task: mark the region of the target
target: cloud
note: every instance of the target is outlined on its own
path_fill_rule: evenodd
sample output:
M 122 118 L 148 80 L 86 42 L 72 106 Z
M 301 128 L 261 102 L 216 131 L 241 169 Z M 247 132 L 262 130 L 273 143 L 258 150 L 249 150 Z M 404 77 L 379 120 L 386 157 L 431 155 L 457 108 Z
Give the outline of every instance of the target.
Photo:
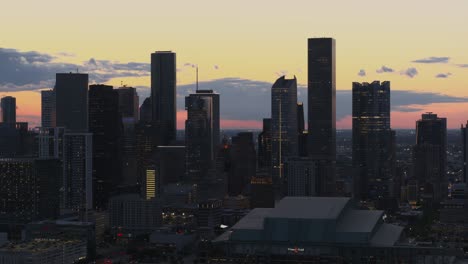
M 362 69 L 358 72 L 358 76 L 364 77 L 365 75 L 366 77 L 366 71 L 363 69 Z
M 25 52 L 14 49 L 10 49 L 0 48 L 0 87 L 0 91 L 11 91 L 34 90 L 53 87 L 55 80 L 55 74 L 57 73 L 74 71 L 78 69 L 81 72 L 85 72 L 89 74 L 91 83 L 96 82 L 106 82 L 112 78 L 123 77 L 137 77 L 149 75 L 150 69 L 150 63 L 131 62 L 127 63 L 116 62 L 105 60 L 99 60 L 92 58 L 82 64 L 77 64 L 57 62 L 59 54 L 53 56 L 49 54 L 32 51 Z
M 413 68 L 409 68 L 405 70 L 400 73 L 402 75 L 404 75 L 410 78 L 414 78 L 414 77 L 419 74 L 418 73 L 417 69 L 412 67 Z
M 463 68 L 468 68 L 468 64 L 457 64 L 458 67 Z
M 423 63 L 427 64 L 438 63 L 448 63 L 450 59 L 450 57 L 429 57 L 427 58 L 419 59 L 411 61 L 414 63 Z
M 451 75 L 453 74 L 450 73 L 440 73 L 435 76 L 437 78 L 447 78 Z
M 378 73 L 390 73 L 394 72 L 394 69 L 390 68 L 386 66 L 383 66 L 375 71 Z
M 272 83 L 239 78 L 224 78 L 210 81 L 203 81 L 199 83 L 200 89 L 210 89 L 220 94 L 221 118 L 227 120 L 261 120 L 271 115 L 271 89 Z M 459 103 L 468 102 L 468 98 L 444 95 L 439 93 L 393 90 L 391 91 L 391 105 L 393 111 L 410 112 L 420 112 L 423 105 L 429 105 L 435 103 Z M 352 114 L 352 92 L 349 90 L 337 90 L 336 95 L 336 119 L 340 120 Z M 177 107 L 179 111 L 184 111 L 185 96 L 195 91 L 195 84 L 188 84 L 177 86 Z M 304 102 L 305 110 L 307 107 L 307 87 L 298 84 L 298 102 Z M 141 103 L 150 93 L 149 87 L 137 87 Z M 239 102 L 242 102 L 242 107 L 239 106 Z M 305 112 L 307 117 L 307 110 Z

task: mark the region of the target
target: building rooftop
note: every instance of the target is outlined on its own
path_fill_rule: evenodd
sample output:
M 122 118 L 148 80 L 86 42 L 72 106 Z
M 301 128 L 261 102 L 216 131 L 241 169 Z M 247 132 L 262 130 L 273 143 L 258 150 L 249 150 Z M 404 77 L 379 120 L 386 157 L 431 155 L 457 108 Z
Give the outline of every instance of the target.
M 366 246 L 393 246 L 399 242 L 403 228 L 396 225 L 387 224 L 383 222 L 383 211 L 375 210 L 359 210 L 350 198 L 340 197 L 285 197 L 273 208 L 257 208 L 253 210 L 226 232 L 213 241 L 221 243 L 228 241 L 242 243 L 246 242 L 273 243 L 289 243 L 293 242 L 297 243 L 340 244 Z
M 269 215 L 269 217 L 276 218 L 292 218 L 325 219 L 336 219 L 351 199 L 350 198 L 342 197 L 285 197 L 276 206 Z

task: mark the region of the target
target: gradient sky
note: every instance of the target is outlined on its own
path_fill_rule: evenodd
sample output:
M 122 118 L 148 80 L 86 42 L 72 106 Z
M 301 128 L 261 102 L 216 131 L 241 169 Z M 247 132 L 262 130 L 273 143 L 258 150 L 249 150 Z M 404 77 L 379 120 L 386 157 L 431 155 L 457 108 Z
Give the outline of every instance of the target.
M 289 77 L 296 75 L 300 84 L 307 83 L 307 37 L 334 37 L 337 42 L 337 90 L 350 90 L 352 81 L 390 80 L 392 91 L 400 90 L 409 92 L 416 103 L 406 102 L 403 108 L 393 108 L 392 125 L 396 128 L 413 128 L 415 120 L 425 111 L 432 111 L 448 118 L 449 127 L 455 128 L 468 119 L 468 46 L 468 0 L 436 1 L 404 0 L 384 1 L 369 0 L 347 1 L 322 1 L 300 0 L 295 1 L 253 0 L 222 1 L 218 0 L 178 1 L 141 0 L 137 1 L 106 0 L 62 1 L 57 0 L 31 1 L 2 0 L 0 22 L 0 51 L 11 55 L 0 57 L 0 96 L 11 95 L 17 97 L 19 119 L 37 124 L 40 113 L 40 98 L 37 90 L 52 87 L 55 70 L 89 72 L 93 82 L 103 82 L 118 86 L 123 82 L 131 86 L 138 86 L 140 95 L 148 95 L 149 77 L 146 73 L 151 53 L 157 50 L 172 50 L 177 52 L 178 84 L 188 92 L 195 78 L 191 64 L 199 64 L 200 78 L 208 86 L 215 84 L 240 90 L 229 97 L 221 95 L 222 103 L 240 100 L 236 96 L 247 96 L 245 89 L 260 89 L 267 98 L 270 86 L 279 75 L 285 74 Z M 245 117 L 241 110 L 222 113 L 224 127 L 258 127 L 261 120 Z M 253 101 L 251 105 L 241 107 L 256 110 L 267 115 L 269 105 Z M 349 111 L 337 118 L 339 128 L 350 128 Z M 14 72 L 38 73 L 35 78 L 14 78 Z M 418 101 L 418 93 L 432 94 L 434 100 Z M 30 51 L 39 56 L 14 63 L 15 59 L 30 56 Z M 141 63 L 141 68 L 132 71 L 130 62 Z M 179 105 L 179 125 L 183 120 L 183 106 Z M 233 78 L 240 80 L 234 86 L 229 82 Z M 180 98 L 186 95 L 178 91 Z

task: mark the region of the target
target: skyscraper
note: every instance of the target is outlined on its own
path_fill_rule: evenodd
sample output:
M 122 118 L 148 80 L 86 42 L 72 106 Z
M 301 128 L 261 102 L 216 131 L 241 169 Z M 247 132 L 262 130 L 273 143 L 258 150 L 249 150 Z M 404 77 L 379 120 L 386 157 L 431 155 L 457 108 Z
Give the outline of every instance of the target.
M 10 124 L 14 127 L 16 123 L 16 98 L 11 96 L 6 96 L 2 98 L 0 103 L 2 115 L 2 122 L 6 124 Z
M 297 103 L 297 118 L 298 126 L 297 124 L 298 130 L 297 129 L 298 139 L 298 155 L 302 157 L 307 157 L 307 149 L 308 151 L 307 140 L 308 134 L 306 130 L 305 129 L 304 108 L 303 103 Z
M 68 130 L 76 132 L 88 132 L 88 74 L 70 73 L 56 73 L 56 80 L 55 88 L 56 98 L 56 125 L 59 127 L 64 127 Z
M 271 118 L 264 118 L 263 121 L 263 128 L 261 133 L 259 134 L 258 139 L 258 167 L 261 169 L 265 169 L 269 170 L 271 167 Z
M 93 192 L 94 208 L 102 209 L 107 207 L 108 199 L 117 186 L 122 183 L 121 141 L 123 128 L 121 115 L 119 111 L 119 94 L 112 86 L 104 85 L 90 85 L 89 90 L 89 130 L 92 134 L 93 140 L 92 154 L 93 162 Z
M 353 151 L 353 163 L 354 173 L 353 177 L 354 183 L 354 196 L 359 199 L 364 200 L 369 199 L 373 200 L 391 197 L 394 197 L 394 159 L 392 133 L 390 126 L 390 82 L 386 81 L 381 83 L 378 80 L 371 83 L 353 83 L 352 93 L 353 97 L 352 118 L 353 143 L 352 147 Z
M 298 138 L 297 133 L 298 129 L 297 114 L 297 82 L 296 78 L 292 79 L 287 79 L 283 75 L 273 84 L 271 92 L 271 124 L 272 146 L 272 156 L 271 160 L 272 164 L 272 176 L 276 185 L 281 183 L 283 176 L 283 164 L 286 156 L 296 156 L 298 152 Z
M 317 196 L 316 173 L 316 162 L 308 157 L 288 157 L 285 161 L 285 170 L 286 184 L 287 196 Z
M 51 128 L 56 127 L 56 98 L 55 91 L 53 90 L 43 90 L 45 91 L 41 91 L 41 126 L 47 128 Z
M 230 153 L 230 169 L 228 179 L 228 192 L 230 196 L 235 196 L 239 195 L 243 193 L 250 182 L 251 178 L 255 176 L 256 172 L 256 155 L 252 132 L 242 132 L 237 134 L 237 136 L 232 137 L 232 145 Z
M 195 94 L 191 94 L 185 98 L 185 107 L 187 111 L 186 130 L 185 128 L 186 146 L 187 176 L 189 180 L 195 183 L 200 183 L 202 181 L 208 181 L 212 178 L 215 167 L 216 156 L 220 142 L 220 99 L 219 94 L 215 93 L 211 90 L 198 90 Z
M 63 144 L 64 128 L 57 127 L 53 128 L 47 127 L 43 127 L 39 129 L 39 134 L 37 135 L 38 145 L 38 157 L 42 159 L 63 159 Z
M 172 141 L 176 139 L 176 54 L 169 51 L 159 51 L 151 54 L 151 87 L 152 117 L 153 122 L 159 123 L 161 128 L 162 145 L 167 145 Z
M 143 102 L 141 106 L 140 107 L 140 113 L 139 117 L 141 122 L 147 122 L 145 123 L 152 122 L 152 108 L 151 97 L 147 97 Z
M 119 100 L 119 109 L 122 119 L 123 128 L 121 142 L 121 158 L 122 162 L 121 164 L 123 184 L 128 186 L 136 184 L 137 179 L 136 175 L 137 171 L 136 138 L 135 131 L 135 126 L 138 121 L 140 116 L 139 107 L 139 97 L 135 88 L 123 86 L 117 89 Z M 147 121 L 151 122 L 151 115 L 150 116 Z M 150 105 L 149 113 L 151 113 L 151 105 Z
M 85 211 L 93 208 L 93 204 L 92 167 L 92 133 L 67 133 L 64 135 L 63 172 L 63 187 L 62 208 L 67 211 L 70 210 L 77 212 L 84 213 Z
M 421 198 L 435 202 L 440 202 L 447 197 L 447 193 L 448 181 L 446 173 L 447 159 L 447 119 L 439 117 L 435 114 L 431 113 L 422 114 L 422 118 L 416 122 L 416 144 L 413 148 L 413 175 L 418 182 Z
M 117 89 L 116 90 L 118 94 L 119 106 L 119 110 L 121 114 L 123 119 L 129 118 L 133 118 L 134 123 L 138 122 L 139 118 L 139 97 L 136 88 L 124 86 Z
M 315 160 L 320 161 L 318 165 L 320 167 L 318 177 L 320 189 L 319 196 L 333 195 L 335 180 L 336 152 L 336 86 L 335 77 L 336 73 L 335 68 L 335 40 L 331 38 L 310 38 L 308 41 L 308 147 L 308 155 Z
M 468 120 L 467 123 L 464 128 L 462 123 L 461 128 L 461 132 L 463 148 L 463 179 L 462 179 L 464 183 L 467 183 L 468 177 L 468 132 L 467 134 Z

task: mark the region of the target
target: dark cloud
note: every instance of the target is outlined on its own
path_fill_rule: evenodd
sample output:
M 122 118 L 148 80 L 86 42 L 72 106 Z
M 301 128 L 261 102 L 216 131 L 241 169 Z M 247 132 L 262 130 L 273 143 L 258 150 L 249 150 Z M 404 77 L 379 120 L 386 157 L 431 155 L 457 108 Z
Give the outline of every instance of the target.
M 435 63 L 448 63 L 450 59 L 450 57 L 429 57 L 427 58 L 419 59 L 411 61 L 414 63 L 424 63 L 428 64 Z
M 85 72 L 89 74 L 91 83 L 96 82 L 106 82 L 112 78 L 123 77 L 137 77 L 149 75 L 150 69 L 150 64 L 146 63 L 131 62 L 127 63 L 114 62 L 92 58 L 81 65 L 68 63 L 56 62 L 57 57 L 48 54 L 32 51 L 24 52 L 13 49 L 8 49 L 0 48 L 0 86 L 0 91 L 11 91 L 34 90 L 53 87 L 56 73 L 75 71 Z
M 414 77 L 419 74 L 418 73 L 417 69 L 412 67 L 413 68 L 409 68 L 401 72 L 401 75 L 404 75 L 410 78 L 414 78 Z
M 218 70 L 220 68 L 219 65 L 215 65 L 213 66 L 215 70 Z
M 364 77 L 365 75 L 366 77 L 366 71 L 363 69 L 362 69 L 358 72 L 358 76 Z
M 450 73 L 440 73 L 435 76 L 437 78 L 447 78 L 453 74 Z
M 261 120 L 262 118 L 269 117 L 271 112 L 271 89 L 272 83 L 238 78 L 225 78 L 216 80 L 200 82 L 199 85 L 200 89 L 210 89 L 219 93 L 221 102 L 221 114 L 223 119 L 248 120 Z M 392 111 L 415 112 L 423 111 L 421 107 L 413 107 L 413 105 L 428 105 L 434 103 L 451 103 L 468 102 L 468 98 L 450 96 L 436 93 L 426 92 L 419 92 L 396 90 L 392 90 L 391 95 Z M 336 94 L 337 116 L 337 121 L 352 114 L 352 94 L 350 90 L 338 90 Z M 177 106 L 178 110 L 184 110 L 185 96 L 195 91 L 195 84 L 189 84 L 187 85 L 179 85 L 177 89 Z M 305 86 L 299 84 L 298 89 L 298 102 L 304 102 L 305 109 L 307 109 L 307 90 Z M 149 87 L 137 87 L 140 98 L 140 103 L 151 94 Z M 241 106 L 239 102 L 242 102 Z
M 386 66 L 383 66 L 375 71 L 378 73 L 390 73 L 394 72 L 394 69 L 390 68 Z
M 468 68 L 468 64 L 457 64 L 458 67 L 464 68 Z

